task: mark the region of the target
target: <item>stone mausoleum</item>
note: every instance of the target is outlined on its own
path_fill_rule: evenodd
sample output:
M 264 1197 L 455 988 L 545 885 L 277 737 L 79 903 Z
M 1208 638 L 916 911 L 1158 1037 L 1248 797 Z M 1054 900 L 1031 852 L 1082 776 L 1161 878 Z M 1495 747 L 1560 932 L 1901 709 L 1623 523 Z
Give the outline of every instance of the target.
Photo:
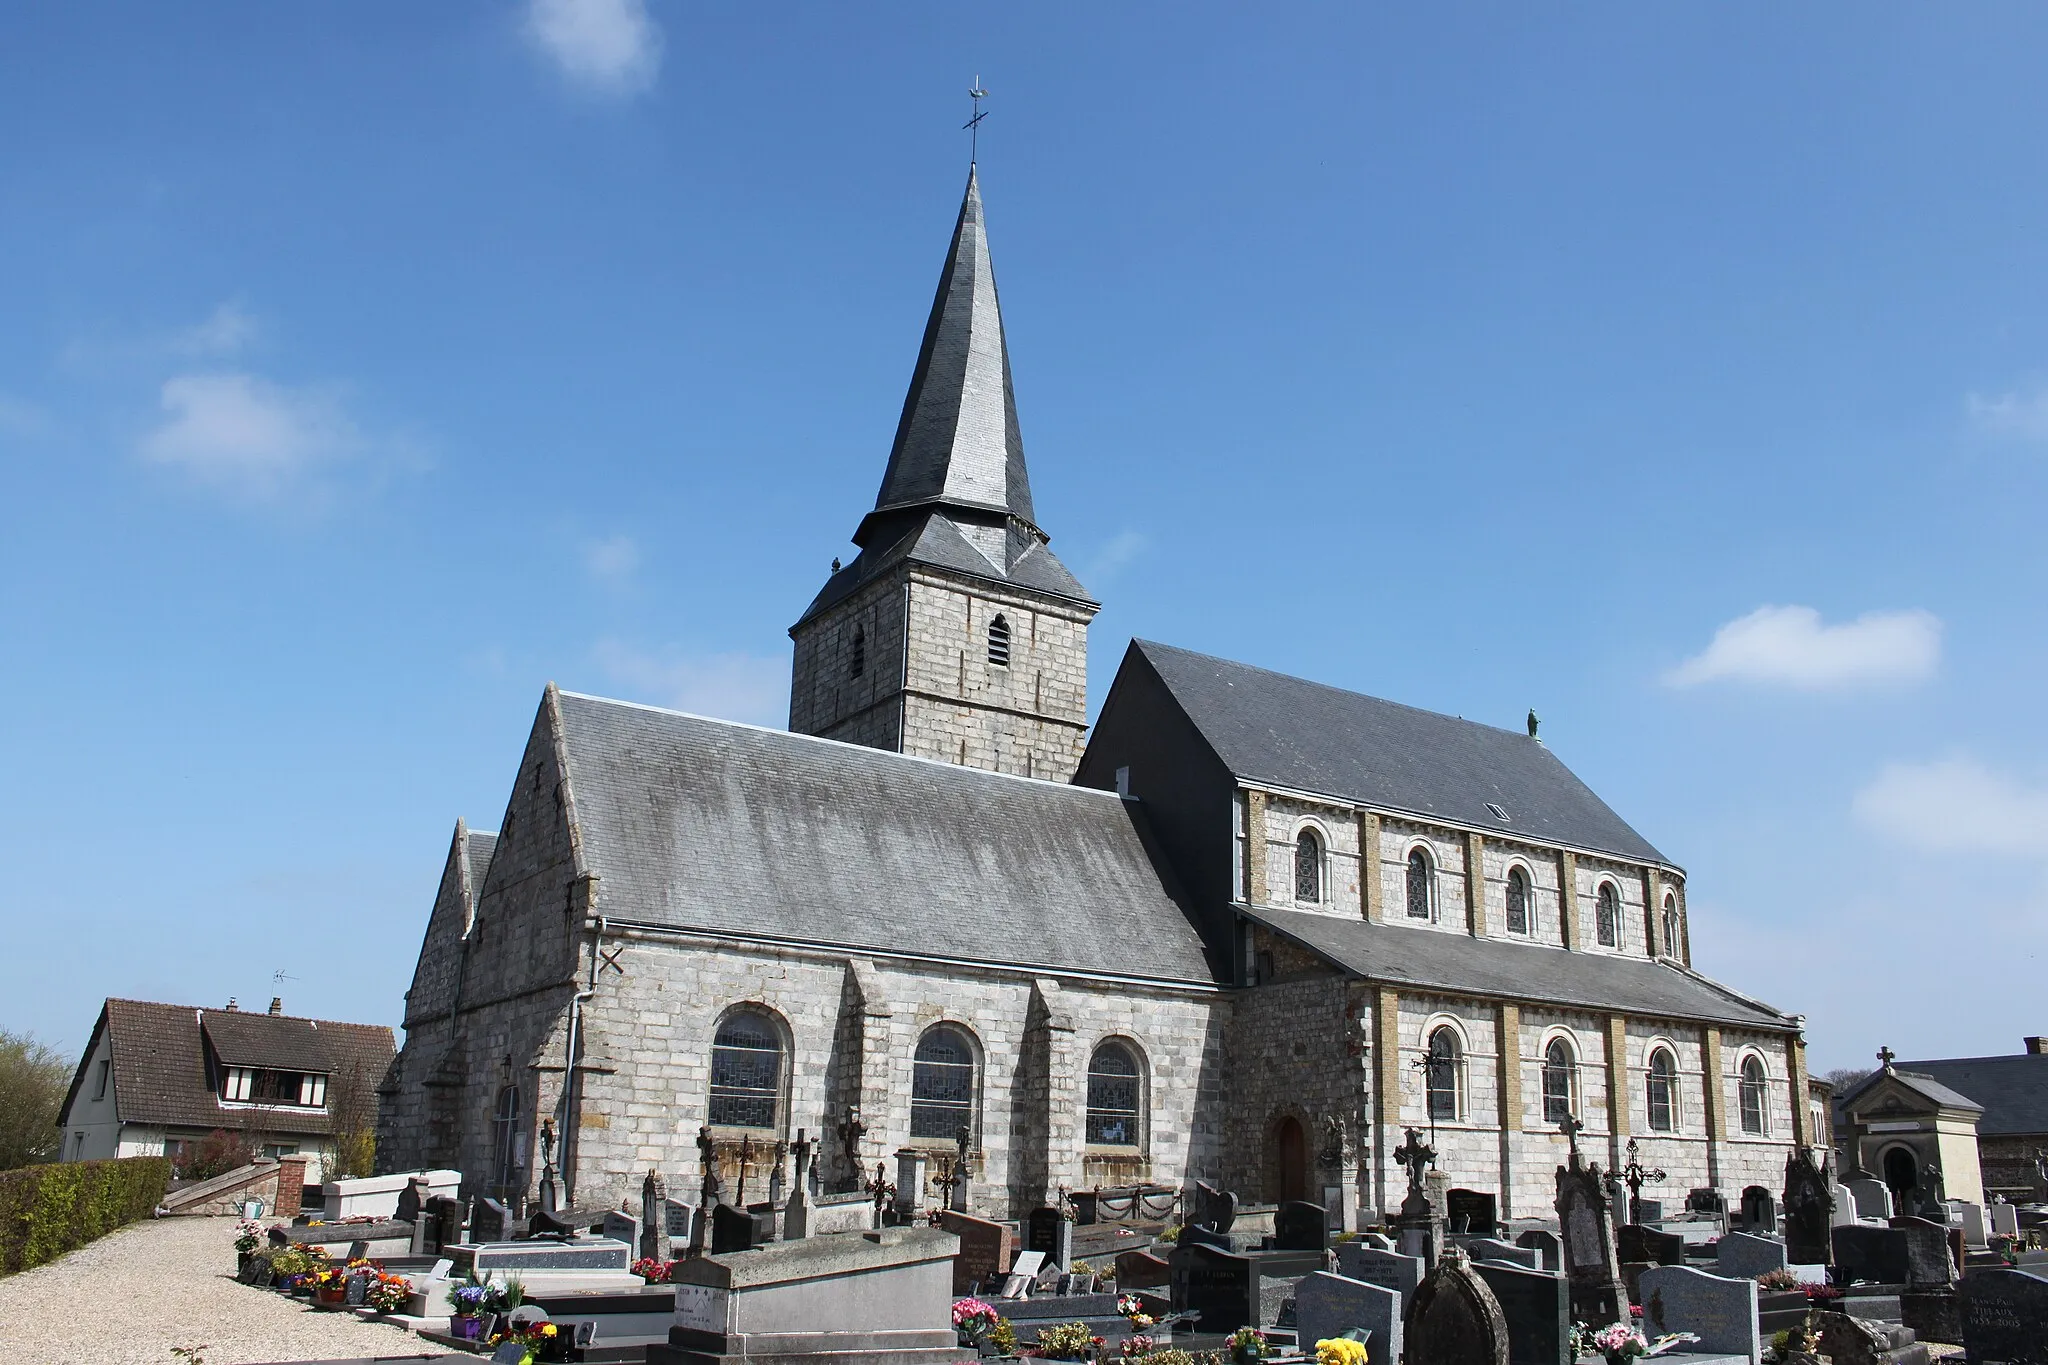
M 852 536 L 857 550 L 796 621 L 789 732 L 546 688 L 495 836 L 457 826 L 405 1009 L 406 1042 L 384 1086 L 381 1165 L 460 1168 L 472 1193 L 529 1194 L 542 1176 L 544 1123 L 568 1199 L 613 1205 L 656 1168 L 679 1194 L 697 1187 L 699 1126 L 710 1126 L 729 1195 L 744 1171 L 759 1198 L 777 1149 L 808 1131 L 826 1187 L 847 1189 L 906 1146 L 950 1154 L 966 1129 L 976 1211 L 1010 1217 L 1071 1191 L 1206 1180 L 1256 1198 L 1332 1201 L 1350 1222 L 1398 1203 L 1405 1183 L 1391 1156 L 1409 1125 L 1429 1131 L 1451 1185 L 1497 1193 L 1501 1217 L 1547 1214 L 1568 1112 L 1585 1121 L 1581 1144 L 1613 1163 L 1633 1135 L 1671 1200 L 1698 1186 L 1777 1188 L 1790 1148 L 1811 1141 L 1801 1021 L 1692 971 L 1686 874 L 1577 779 L 1535 733 L 1501 729 L 1146 641 L 1129 645 L 1092 732 L 1085 717 L 1088 629 L 1099 605 L 1050 549 L 1027 475 L 978 184 L 971 174 L 878 497 Z

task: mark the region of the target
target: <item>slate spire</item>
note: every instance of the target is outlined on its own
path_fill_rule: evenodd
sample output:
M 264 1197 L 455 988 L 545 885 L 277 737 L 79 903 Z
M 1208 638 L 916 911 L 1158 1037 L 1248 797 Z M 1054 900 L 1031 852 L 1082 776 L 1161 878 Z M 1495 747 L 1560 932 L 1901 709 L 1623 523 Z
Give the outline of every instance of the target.
M 950 509 L 1016 519 L 1037 530 L 1015 406 L 1009 361 L 983 218 L 983 208 L 976 171 L 972 168 L 876 504 L 853 538 L 864 547 L 872 547 L 913 508 Z

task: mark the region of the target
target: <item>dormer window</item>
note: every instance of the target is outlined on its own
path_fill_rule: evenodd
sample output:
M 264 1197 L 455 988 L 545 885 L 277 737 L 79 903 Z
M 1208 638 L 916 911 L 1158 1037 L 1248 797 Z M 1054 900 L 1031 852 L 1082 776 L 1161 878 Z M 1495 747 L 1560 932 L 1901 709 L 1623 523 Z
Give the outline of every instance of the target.
M 328 1078 L 326 1074 L 277 1070 L 262 1068 L 229 1066 L 222 1070 L 221 1098 L 227 1102 L 325 1108 Z
M 989 664 L 1006 668 L 1010 665 L 1011 647 L 1011 628 L 1004 615 L 998 613 L 989 624 L 987 657 Z

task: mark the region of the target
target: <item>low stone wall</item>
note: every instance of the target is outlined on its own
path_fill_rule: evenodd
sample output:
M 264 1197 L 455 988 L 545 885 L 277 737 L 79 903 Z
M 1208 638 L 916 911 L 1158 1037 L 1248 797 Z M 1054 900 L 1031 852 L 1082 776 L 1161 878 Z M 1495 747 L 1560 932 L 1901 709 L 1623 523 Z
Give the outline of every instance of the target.
M 169 1216 L 238 1216 L 246 1201 L 261 1200 L 267 1218 L 289 1220 L 299 1214 L 307 1159 L 302 1156 L 286 1156 L 274 1162 L 265 1159 L 170 1193 L 161 1201 Z

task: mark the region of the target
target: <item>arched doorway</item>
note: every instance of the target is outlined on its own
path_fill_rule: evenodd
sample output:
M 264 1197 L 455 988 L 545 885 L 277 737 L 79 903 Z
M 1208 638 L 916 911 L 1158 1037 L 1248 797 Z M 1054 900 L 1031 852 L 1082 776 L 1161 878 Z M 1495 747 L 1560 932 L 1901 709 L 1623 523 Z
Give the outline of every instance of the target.
M 1885 1153 L 1882 1164 L 1884 1182 L 1893 1192 L 1895 1214 L 1903 1215 L 1913 1212 L 1916 1203 L 1910 1197 L 1919 1184 L 1919 1164 L 1915 1153 L 1907 1147 L 1895 1146 Z
M 1275 1129 L 1275 1141 L 1278 1160 L 1278 1197 L 1280 1201 L 1305 1200 L 1308 1196 L 1307 1144 L 1304 1131 L 1299 1121 L 1290 1115 L 1280 1119 Z

